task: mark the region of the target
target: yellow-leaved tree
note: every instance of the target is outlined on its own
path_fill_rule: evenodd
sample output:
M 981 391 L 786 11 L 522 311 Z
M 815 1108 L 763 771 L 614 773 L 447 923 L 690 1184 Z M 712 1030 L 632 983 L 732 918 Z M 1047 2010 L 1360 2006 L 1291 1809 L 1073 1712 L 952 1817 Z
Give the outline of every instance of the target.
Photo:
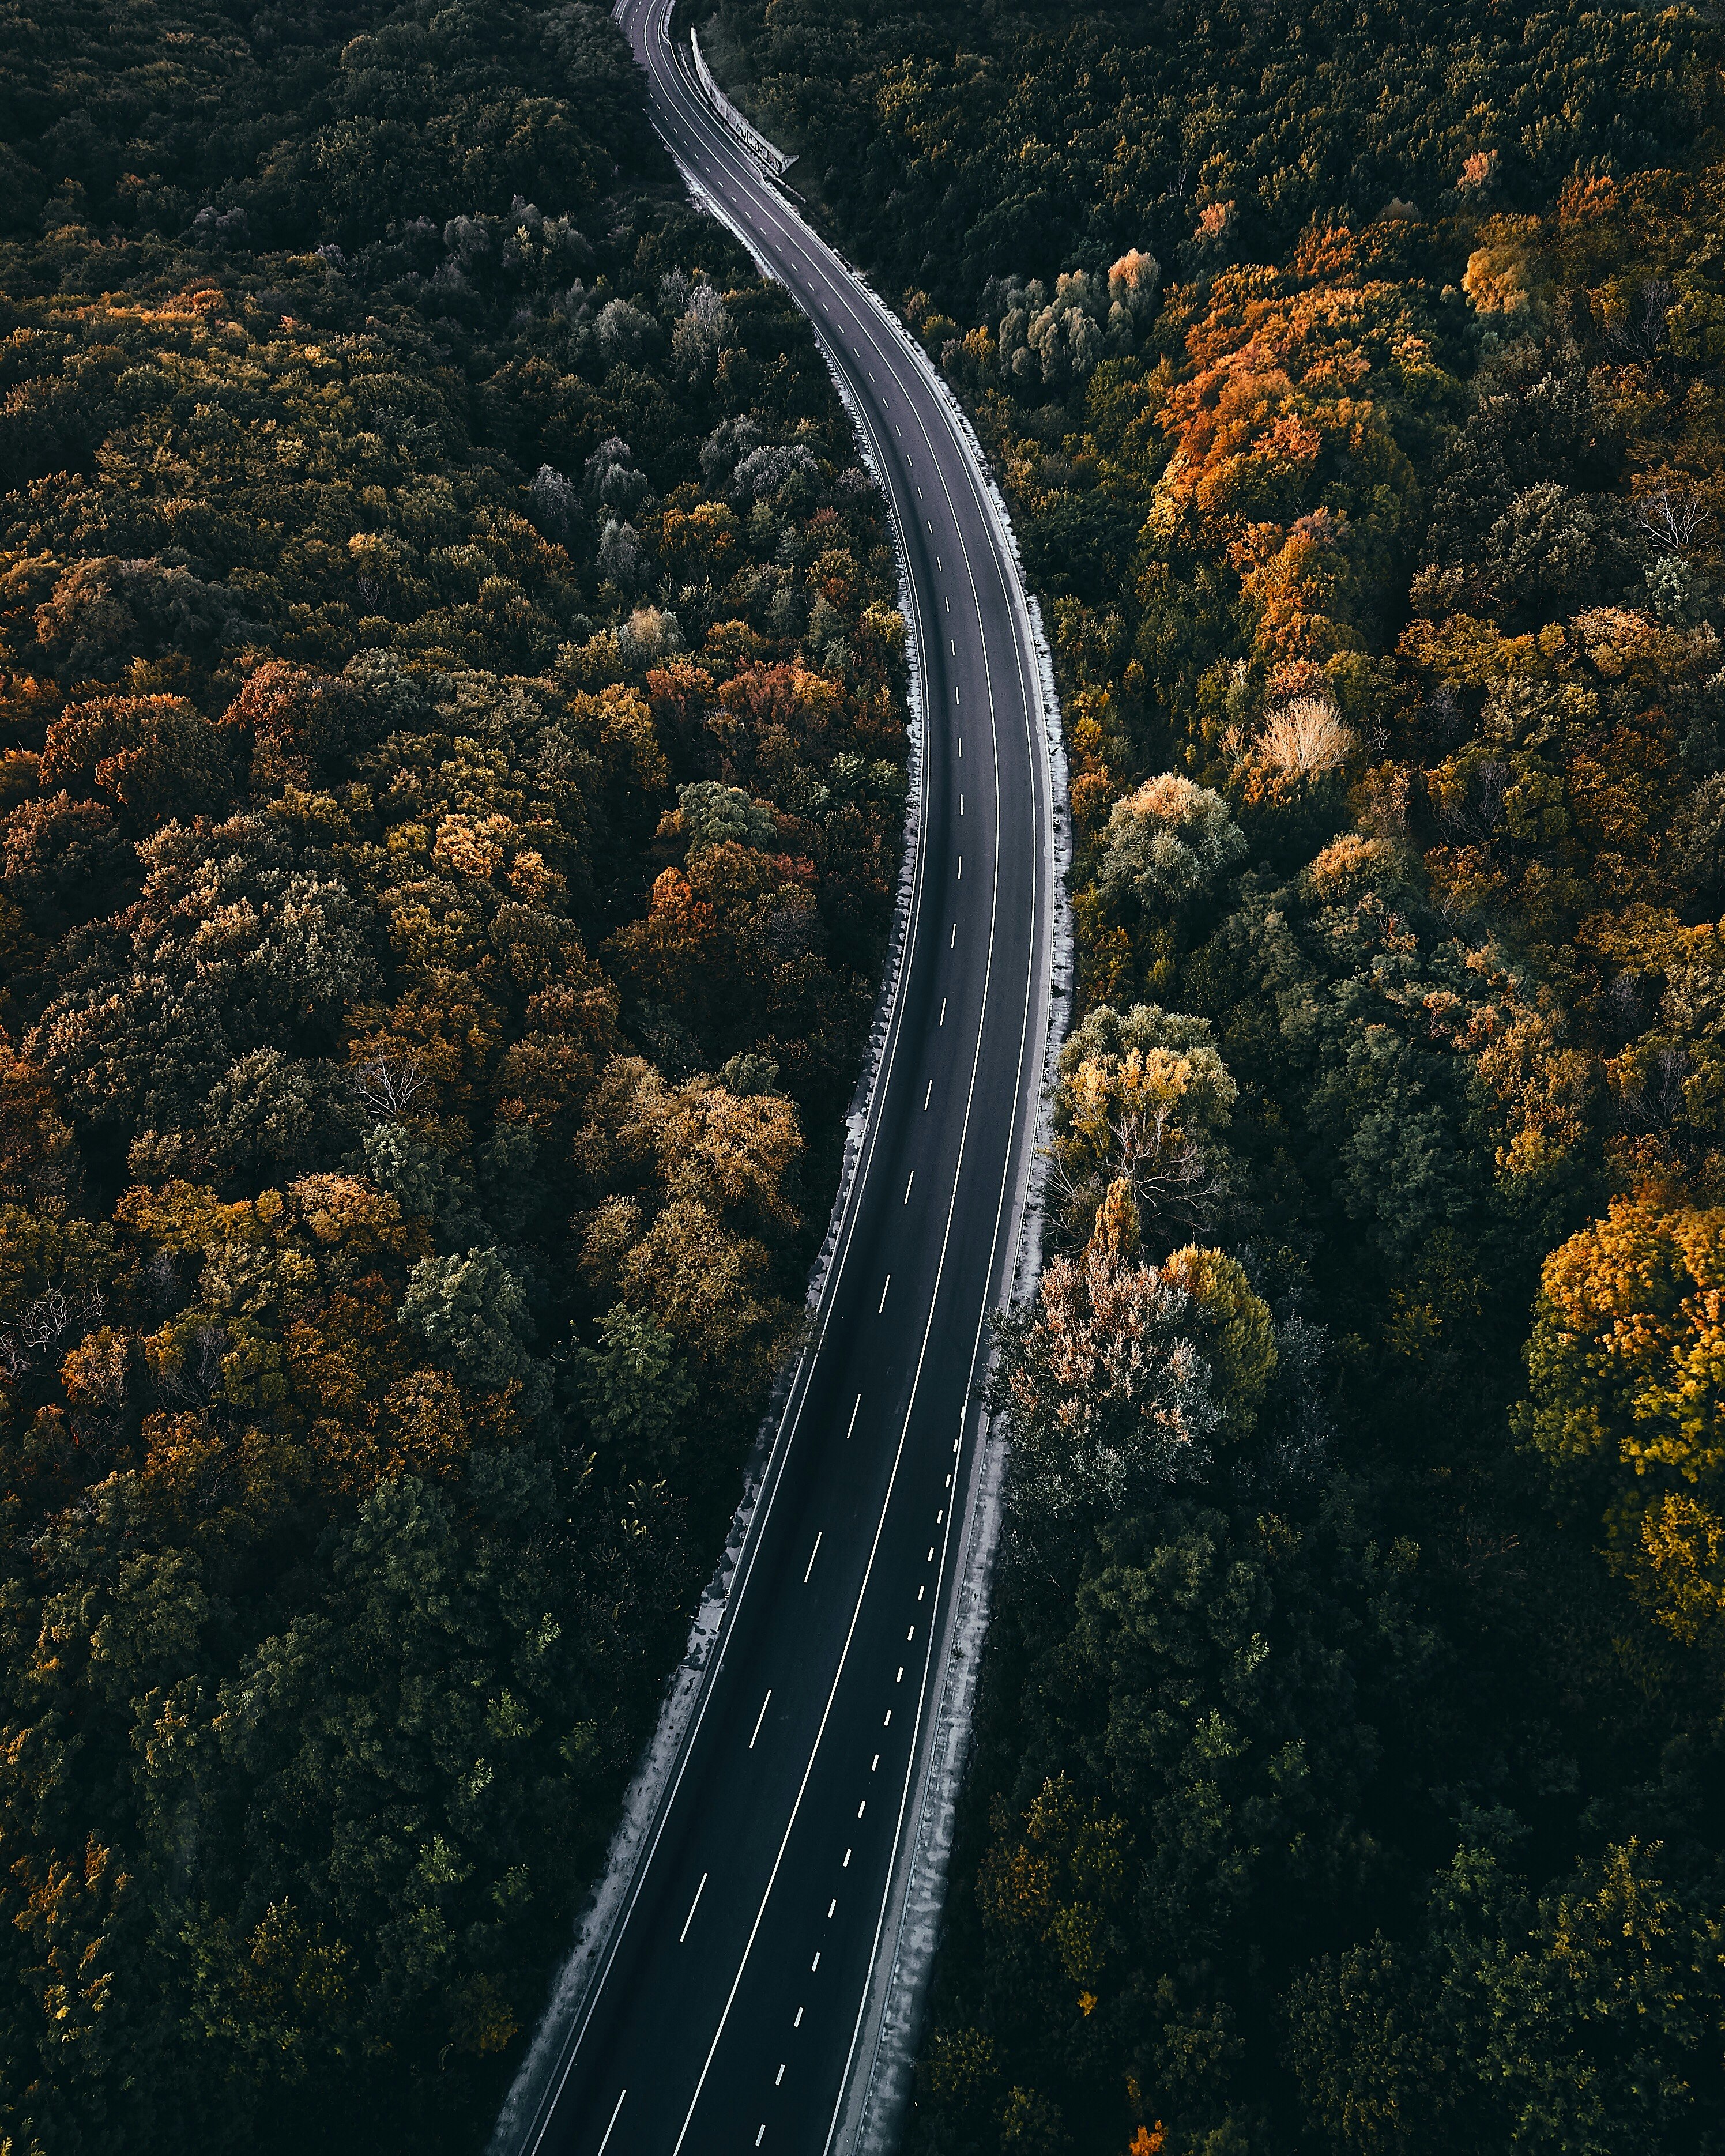
M 1621 1199 L 1547 1258 L 1528 1352 L 1530 1398 L 1518 1412 L 1517 1430 L 1568 1483 L 1596 1493 L 1602 1504 L 1607 1548 L 1669 1632 L 1690 1643 L 1717 1635 L 1725 1609 L 1725 1209 L 1664 1205 L 1641 1198 Z

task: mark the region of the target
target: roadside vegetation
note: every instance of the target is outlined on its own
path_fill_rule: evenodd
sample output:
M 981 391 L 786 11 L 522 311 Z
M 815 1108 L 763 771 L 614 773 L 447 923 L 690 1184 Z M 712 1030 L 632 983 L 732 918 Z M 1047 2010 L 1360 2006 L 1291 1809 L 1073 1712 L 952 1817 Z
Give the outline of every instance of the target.
M 888 290 L 973 413 L 999 468 L 1056 644 L 1073 779 L 1081 1019 L 1065 1051 L 1051 1165 L 1057 1232 L 1038 1301 L 1003 1332 L 993 1397 L 1013 1442 L 1009 1522 L 911 2147 L 922 2156 L 1245 2156 L 1707 2151 L 1725 2136 L 1725 1472 L 1720 1294 L 1725 1288 L 1725 435 L 1716 32 L 1692 10 L 1173 8 L 883 7 L 859 19 L 811 0 L 725 0 L 706 33 L 721 80 L 798 162 L 789 177 Z
M 541 2004 L 717 1547 L 825 1216 L 884 952 L 904 824 L 902 643 L 884 512 L 803 320 L 687 203 L 644 120 L 644 85 L 601 6 L 68 3 L 0 8 L 0 2148 L 13 2153 L 478 2148 Z

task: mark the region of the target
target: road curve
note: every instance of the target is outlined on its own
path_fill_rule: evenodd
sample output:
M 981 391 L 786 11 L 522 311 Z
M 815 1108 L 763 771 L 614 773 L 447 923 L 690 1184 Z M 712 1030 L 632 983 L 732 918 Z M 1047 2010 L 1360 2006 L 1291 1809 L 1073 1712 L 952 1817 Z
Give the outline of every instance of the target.
M 623 0 L 618 16 L 650 80 L 654 121 L 689 182 L 803 307 L 867 439 L 899 529 L 926 711 L 905 945 L 865 1131 L 818 1312 L 816 1342 L 797 1373 L 696 1711 L 616 1919 L 557 2028 L 543 2032 L 492 2144 L 512 2156 L 721 2156 L 733 2151 L 849 2149 L 881 2003 L 870 1974 L 891 1961 L 906 1870 L 901 1858 L 920 1808 L 978 1475 L 980 1411 L 972 1398 L 989 1315 L 1010 1296 L 1031 1173 L 1055 968 L 1054 801 L 1033 639 L 1016 567 L 971 445 L 927 368 L 835 254 L 802 221 L 718 118 L 669 44 L 670 0 Z

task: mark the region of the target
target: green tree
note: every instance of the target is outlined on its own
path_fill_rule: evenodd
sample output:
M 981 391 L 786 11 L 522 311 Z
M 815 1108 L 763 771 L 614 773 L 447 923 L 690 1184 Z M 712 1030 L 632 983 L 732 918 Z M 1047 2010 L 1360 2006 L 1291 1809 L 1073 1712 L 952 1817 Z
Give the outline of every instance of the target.
M 594 1438 L 624 1462 L 649 1474 L 660 1471 L 674 1459 L 687 1433 L 687 1414 L 696 1397 L 696 1389 L 670 1333 L 650 1317 L 619 1303 L 605 1314 L 598 1327 L 600 1346 L 575 1350 L 576 1388 Z

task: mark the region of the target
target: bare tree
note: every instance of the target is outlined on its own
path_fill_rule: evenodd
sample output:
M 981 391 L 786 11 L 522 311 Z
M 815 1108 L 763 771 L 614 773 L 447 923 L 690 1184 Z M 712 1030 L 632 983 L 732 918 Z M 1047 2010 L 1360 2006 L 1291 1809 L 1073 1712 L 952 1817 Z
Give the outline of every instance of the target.
M 1671 1131 L 1682 1119 L 1686 1105 L 1683 1087 L 1691 1070 L 1691 1059 L 1682 1049 L 1667 1045 L 1656 1050 L 1644 1075 L 1625 1084 L 1619 1096 L 1616 1116 L 1621 1127 L 1631 1132 L 1655 1132 Z
M 1680 553 L 1692 544 L 1712 520 L 1712 511 L 1698 489 L 1664 484 L 1637 500 L 1633 511 L 1637 526 L 1656 549 L 1664 553 Z
M 98 1291 L 85 1286 L 69 1297 L 62 1287 L 51 1285 L 27 1306 L 13 1325 L 0 1332 L 0 1367 L 15 1378 L 33 1368 L 39 1353 L 58 1346 L 70 1329 L 81 1333 L 97 1323 L 105 1309 L 105 1301 Z
M 1509 774 L 1508 767 L 1493 759 L 1484 759 L 1476 767 L 1466 792 L 1455 801 L 1444 804 L 1439 819 L 1451 835 L 1490 847 L 1492 836 L 1503 817 Z
M 1224 1181 L 1204 1144 L 1173 1123 L 1168 1106 L 1128 1110 L 1109 1118 L 1108 1169 L 1106 1177 L 1074 1173 L 1056 1150 L 1051 1159 L 1051 1177 L 1062 1214 L 1081 1232 L 1081 1216 L 1100 1202 L 1101 1188 L 1117 1175 L 1128 1182 L 1144 1228 L 1199 1234 L 1209 1232 L 1225 1193 Z
M 207 1324 L 198 1327 L 193 1337 L 198 1355 L 195 1368 L 187 1355 L 177 1364 L 159 1366 L 155 1373 L 157 1389 L 165 1404 L 181 1408 L 207 1407 L 219 1392 L 222 1378 L 222 1361 L 228 1345 L 228 1335 L 224 1326 Z
M 19 1321 L 18 1329 L 20 1337 L 28 1348 L 43 1348 L 59 1340 L 66 1330 L 71 1317 L 70 1307 L 63 1290 L 50 1286 L 28 1306 Z
M 1267 716 L 1256 747 L 1261 761 L 1288 776 L 1315 775 L 1341 767 L 1353 748 L 1353 735 L 1343 721 L 1334 704 L 1324 697 L 1301 695 Z
M 1634 360 L 1645 363 L 1653 362 L 1668 341 L 1668 317 L 1675 295 L 1673 288 L 1667 280 L 1650 279 L 1642 287 L 1642 305 L 1639 316 L 1630 314 L 1621 321 L 1606 324 L 1606 341 Z
M 354 1091 L 363 1105 L 379 1120 L 401 1120 L 424 1090 L 427 1081 L 416 1061 L 408 1056 L 381 1053 L 354 1068 L 350 1075 Z

